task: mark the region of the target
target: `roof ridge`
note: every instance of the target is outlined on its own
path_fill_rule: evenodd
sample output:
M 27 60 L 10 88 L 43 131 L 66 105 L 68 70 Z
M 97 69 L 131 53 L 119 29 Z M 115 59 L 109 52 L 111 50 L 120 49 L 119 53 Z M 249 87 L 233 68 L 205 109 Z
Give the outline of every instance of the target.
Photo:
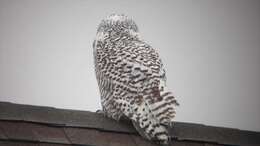
M 56 127 L 78 129 L 91 129 L 100 131 L 116 133 L 135 134 L 137 133 L 131 124 L 127 123 L 127 121 L 120 122 L 107 118 L 100 114 L 88 111 L 75 110 L 67 109 L 61 109 L 52 107 L 44 106 L 38 106 L 21 104 L 17 104 L 9 102 L 0 102 L 0 121 L 22 122 L 42 125 L 46 125 L 52 127 Z M 202 124 L 196 123 L 192 123 L 176 122 L 174 127 L 170 131 L 171 136 L 175 139 L 180 140 L 196 141 L 212 143 L 225 144 L 235 145 L 252 144 L 260 144 L 260 132 L 248 131 L 231 128 L 213 126 L 209 126 Z

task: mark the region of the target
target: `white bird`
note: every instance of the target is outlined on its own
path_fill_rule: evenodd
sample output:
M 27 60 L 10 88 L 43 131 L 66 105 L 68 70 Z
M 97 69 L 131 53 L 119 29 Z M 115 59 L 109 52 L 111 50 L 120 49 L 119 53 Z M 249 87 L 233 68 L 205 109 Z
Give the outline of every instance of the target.
M 98 27 L 96 38 L 93 44 L 94 52 L 95 70 L 101 96 L 101 102 L 104 114 L 109 117 L 118 120 L 122 117 L 124 117 L 131 120 L 134 126 L 140 134 L 140 135 L 149 140 L 157 141 L 162 144 L 169 144 L 170 137 L 167 129 L 172 126 L 175 115 L 175 106 L 179 105 L 172 93 L 173 92 L 168 91 L 166 85 L 166 77 L 164 68 L 161 60 L 155 49 L 141 39 L 139 33 L 136 23 L 131 19 L 124 15 L 112 14 L 103 20 Z

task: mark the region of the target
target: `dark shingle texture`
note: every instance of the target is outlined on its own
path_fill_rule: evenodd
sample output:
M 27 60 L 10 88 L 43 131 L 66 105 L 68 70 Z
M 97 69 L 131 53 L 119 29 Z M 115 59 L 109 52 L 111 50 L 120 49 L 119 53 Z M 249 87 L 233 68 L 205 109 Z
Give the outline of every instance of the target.
M 107 118 L 100 114 L 87 111 L 81 111 L 60 109 L 49 107 L 36 106 L 15 104 L 6 102 L 0 102 L 0 146 L 69 146 L 73 145 L 88 146 L 156 146 L 157 144 L 145 140 L 139 136 L 129 121 L 122 121 L 118 122 Z M 260 146 L 260 132 L 246 131 L 237 129 L 209 126 L 199 124 L 176 122 L 174 126 L 170 131 L 172 138 L 171 146 L 221 146 L 225 145 L 236 146 Z

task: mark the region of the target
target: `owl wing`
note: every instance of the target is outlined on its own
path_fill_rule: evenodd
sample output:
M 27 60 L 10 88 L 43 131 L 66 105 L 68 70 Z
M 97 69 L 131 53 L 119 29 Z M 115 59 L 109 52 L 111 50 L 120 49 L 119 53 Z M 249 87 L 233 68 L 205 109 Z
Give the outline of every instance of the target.
M 149 139 L 153 139 L 153 138 L 167 142 L 168 136 L 167 128 L 163 125 L 171 125 L 173 118 L 175 115 L 174 105 L 177 105 L 177 102 L 170 92 L 166 90 L 165 81 L 166 83 L 165 70 L 157 52 L 152 47 L 145 43 L 137 40 L 136 42 L 132 42 L 120 48 L 114 48 L 104 49 L 101 45 L 96 47 L 96 72 L 99 83 L 101 95 L 103 99 L 102 106 L 112 115 L 123 115 L 132 120 L 134 125 L 140 134 Z M 114 116 L 117 118 L 121 116 Z

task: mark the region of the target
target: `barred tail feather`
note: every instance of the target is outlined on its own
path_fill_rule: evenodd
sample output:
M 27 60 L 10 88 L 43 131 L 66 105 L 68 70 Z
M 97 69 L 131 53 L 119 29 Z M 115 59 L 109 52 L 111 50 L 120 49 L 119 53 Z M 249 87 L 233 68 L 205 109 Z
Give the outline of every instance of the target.
M 145 102 L 143 102 L 139 105 L 137 105 L 136 109 L 137 109 L 134 115 L 131 119 L 134 126 L 140 135 L 145 138 L 149 140 L 155 141 L 161 144 L 167 145 L 168 143 L 169 145 L 169 136 L 167 128 L 165 125 L 162 125 L 150 109 L 149 105 Z
M 160 144 L 167 145 L 169 144 L 170 140 L 169 135 L 168 137 L 168 132 L 165 126 L 163 125 L 158 125 L 160 124 L 155 125 L 149 124 L 145 126 L 147 127 L 141 127 L 139 123 L 140 122 L 137 122 L 133 120 L 132 121 L 132 122 L 135 128 L 141 136 L 149 140 L 155 141 L 156 142 Z M 156 129 L 152 129 L 148 127 L 152 127 Z
M 159 91 L 159 97 L 152 97 L 153 94 L 154 96 L 154 91 L 152 95 L 147 95 L 142 102 L 138 105 L 136 105 L 136 110 L 134 115 L 136 115 L 131 118 L 134 126 L 141 136 L 149 140 L 153 140 L 165 145 L 169 144 L 170 140 L 170 137 L 168 133 L 168 127 L 172 126 L 173 124 L 173 120 L 175 116 L 175 106 L 179 105 L 172 93 L 167 91 L 161 91 L 157 90 L 158 93 Z M 154 99 L 152 102 L 150 101 Z
M 171 92 L 165 91 L 160 91 L 160 94 L 161 100 L 156 102 L 150 106 L 152 111 L 157 119 L 158 119 L 160 123 L 168 126 L 172 126 L 176 112 L 175 111 L 175 106 L 178 106 L 179 104 L 176 100 L 174 96 L 173 96 Z

